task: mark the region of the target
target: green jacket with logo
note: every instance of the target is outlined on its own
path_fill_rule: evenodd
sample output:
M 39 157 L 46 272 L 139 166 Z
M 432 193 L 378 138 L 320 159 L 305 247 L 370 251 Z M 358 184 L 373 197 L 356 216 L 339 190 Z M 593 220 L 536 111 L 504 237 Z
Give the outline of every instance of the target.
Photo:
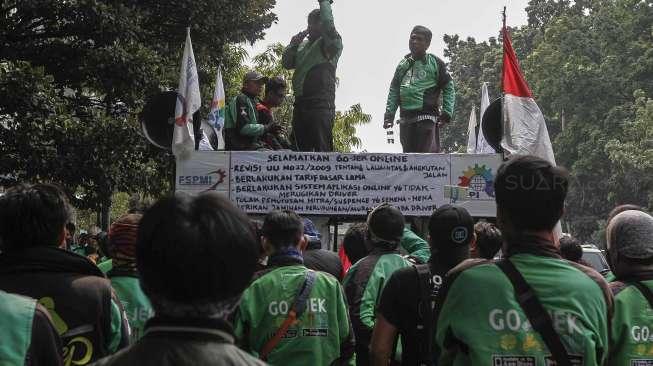
M 293 91 L 296 103 L 309 102 L 313 105 L 319 105 L 320 101 L 327 107 L 335 107 L 336 68 L 343 49 L 342 39 L 336 30 L 331 6 L 329 0 L 322 0 L 320 4 L 320 14 L 323 32 L 322 36 L 312 42 L 306 40 L 297 45 L 290 45 L 284 51 L 282 59 L 283 66 L 287 69 L 294 69 L 293 80 Z
M 653 364 L 653 310 L 644 296 L 635 286 L 620 282 L 614 282 L 610 284 L 614 294 L 614 314 L 612 320 L 610 352 L 609 366 L 632 365 L 646 365 Z M 649 289 L 653 290 L 653 280 L 639 281 Z
M 296 324 L 290 326 L 285 336 L 269 355 L 267 361 L 272 365 L 292 366 L 297 365 L 310 365 L 354 364 L 353 351 L 353 335 L 345 301 L 341 286 L 336 278 L 323 272 L 316 272 L 317 276 L 306 305 L 306 309 Z M 301 264 L 291 263 L 272 269 L 254 281 L 244 293 L 235 318 L 235 334 L 241 340 L 243 348 L 257 355 L 285 320 L 300 288 L 305 280 L 307 268 Z
M 442 93 L 442 112 L 453 118 L 455 102 L 455 92 L 454 83 L 447 71 L 445 63 L 437 57 L 431 54 L 426 54 L 424 58 L 415 60 L 409 53 L 398 65 L 391 83 L 386 106 L 385 120 L 393 120 L 397 109 L 400 108 L 400 117 L 405 118 L 414 118 L 420 115 L 439 115 L 439 98 Z
M 116 293 L 122 304 L 127 316 L 131 331 L 130 339 L 132 344 L 142 337 L 146 321 L 155 315 L 149 300 L 141 288 L 137 273 L 129 273 L 114 269 L 107 274 Z
M 436 343 L 440 351 L 438 365 L 529 365 L 542 366 L 549 365 L 550 353 L 540 335 L 532 329 L 524 312 L 515 298 L 513 286 L 507 277 L 492 261 L 467 261 L 449 273 L 444 289 L 441 293 L 437 322 Z M 598 272 L 586 267 L 557 258 L 521 253 L 508 257 L 532 288 L 541 303 L 551 316 L 553 324 L 575 365 L 605 365 L 608 353 L 608 330 L 612 299 L 606 284 Z
M 362 354 L 361 361 L 367 363 L 365 359 L 366 351 L 371 339 L 371 335 L 376 319 L 376 311 L 379 304 L 381 294 L 385 284 L 392 274 L 397 270 L 412 265 L 409 261 L 400 254 L 398 250 L 387 250 L 375 249 L 369 255 L 355 263 L 348 271 L 343 281 L 356 338 L 357 350 L 357 358 Z M 408 229 L 404 229 L 400 245 L 404 249 L 412 256 L 425 263 L 430 259 L 430 249 L 428 243 Z
M 258 140 L 265 132 L 265 125 L 258 123 L 258 113 L 256 109 L 256 105 L 258 101 L 256 97 L 241 92 L 239 95 L 233 98 L 226 108 L 224 131 L 225 137 L 225 146 L 226 150 L 254 150 L 259 147 Z

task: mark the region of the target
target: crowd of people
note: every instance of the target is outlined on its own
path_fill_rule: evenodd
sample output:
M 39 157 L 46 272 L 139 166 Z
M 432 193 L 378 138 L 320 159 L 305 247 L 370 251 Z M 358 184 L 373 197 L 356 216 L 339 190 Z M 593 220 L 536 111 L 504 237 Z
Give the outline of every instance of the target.
M 311 221 L 287 210 L 271 211 L 262 222 L 252 219 L 224 197 L 212 192 L 195 196 L 177 195 L 161 199 L 143 213 L 129 213 L 113 222 L 106 236 L 96 232 L 85 247 L 96 246 L 112 260 L 105 274 L 87 252 L 79 254 L 80 243 L 71 244 L 74 228 L 67 198 L 58 187 L 50 184 L 20 185 L 9 189 L 0 201 L 0 365 L 204 365 L 208 364 L 339 365 L 643 365 L 653 363 L 653 217 L 637 206 L 619 206 L 609 215 L 606 234 L 612 282 L 582 262 L 580 242 L 568 237 L 557 239 L 554 228 L 563 215 L 569 179 L 565 170 L 533 156 L 515 156 L 500 167 L 495 180 L 497 212 L 496 224 L 476 220 L 462 207 L 455 205 L 440 206 L 429 218 L 426 240 L 410 230 L 402 213 L 389 203 L 372 208 L 365 221 L 354 225 L 345 234 L 340 255 L 322 248 L 320 234 Z

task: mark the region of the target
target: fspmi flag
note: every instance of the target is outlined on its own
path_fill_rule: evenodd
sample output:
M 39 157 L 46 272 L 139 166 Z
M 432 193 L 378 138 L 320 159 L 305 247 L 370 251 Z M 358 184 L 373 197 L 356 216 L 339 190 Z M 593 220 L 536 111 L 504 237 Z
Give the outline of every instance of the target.
M 175 123 L 173 135 L 172 148 L 174 155 L 179 159 L 185 160 L 189 158 L 191 153 L 195 148 L 194 134 L 192 121 L 193 115 L 201 106 L 201 101 L 197 68 L 194 57 L 190 35 L 190 28 L 188 28 L 181 66 L 179 83 L 177 93 L 177 100 L 175 108 Z
M 226 99 L 222 75 L 220 66 L 218 69 L 213 97 L 211 104 L 209 116 L 208 115 L 209 124 L 218 131 L 222 129 L 224 125 L 225 117 L 225 103 Z

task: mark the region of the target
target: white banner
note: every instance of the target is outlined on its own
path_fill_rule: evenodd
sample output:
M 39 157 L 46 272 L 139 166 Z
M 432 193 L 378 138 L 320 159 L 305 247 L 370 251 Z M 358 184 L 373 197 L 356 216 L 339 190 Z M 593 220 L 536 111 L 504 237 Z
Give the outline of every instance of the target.
M 406 216 L 429 216 L 439 205 L 454 203 L 464 206 L 475 216 L 494 217 L 495 211 L 492 184 L 501 159 L 499 155 L 447 154 L 373 154 L 307 153 L 271 151 L 267 152 L 195 152 L 190 160 L 177 162 L 176 190 L 192 194 L 214 190 L 225 194 L 242 209 L 248 213 L 267 213 L 274 209 L 289 209 L 303 215 L 364 216 L 372 208 L 383 202 L 388 202 L 399 208 Z

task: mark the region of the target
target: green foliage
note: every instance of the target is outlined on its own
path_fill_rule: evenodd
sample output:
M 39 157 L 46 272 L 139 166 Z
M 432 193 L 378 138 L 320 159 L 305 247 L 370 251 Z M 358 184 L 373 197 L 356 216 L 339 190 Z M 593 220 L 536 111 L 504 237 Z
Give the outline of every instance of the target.
M 356 127 L 371 122 L 371 115 L 364 113 L 359 103 L 350 107 L 350 109 L 344 112 L 338 111 L 337 110 L 333 129 L 334 145 L 335 150 L 339 152 L 351 152 L 353 147 L 357 148 L 361 146 L 361 142 L 360 138 L 356 137 Z
M 225 68 L 225 79 L 230 79 L 245 58 L 242 49 L 233 45 L 245 41 L 252 42 L 263 37 L 265 31 L 277 18 L 271 13 L 275 0 L 130 0 L 118 2 L 105 0 L 75 1 L 6 0 L 0 3 L 0 25 L 3 31 L 0 35 L 0 173 L 11 175 L 22 181 L 53 181 L 62 185 L 78 208 L 98 209 L 111 207 L 113 192 L 136 192 L 156 197 L 171 191 L 170 180 L 174 165 L 170 155 L 149 145 L 140 132 L 138 117 L 146 98 L 163 90 L 173 90 L 177 86 L 180 60 L 186 35 L 186 27 L 190 25 L 202 93 L 207 102 L 201 111 L 206 116 L 218 64 Z
M 531 0 L 527 9 L 529 24 L 511 31 L 514 45 L 526 77 L 545 116 L 554 145 L 557 163 L 571 170 L 572 182 L 566 208 L 565 225 L 577 237 L 598 242 L 607 212 L 617 204 L 632 203 L 653 208 L 653 177 L 651 173 L 653 157 L 651 100 L 653 96 L 653 8 L 650 1 L 628 0 L 601 1 Z M 491 96 L 498 97 L 500 79 L 502 50 L 494 38 L 478 43 L 473 38 L 463 42 L 455 35 L 444 37 L 448 47 L 445 55 L 451 59 L 450 67 L 457 85 L 457 116 L 467 116 L 472 104 L 479 104 L 481 82 L 491 82 Z M 445 145 L 458 150 L 464 142 L 464 127 L 452 126 L 452 130 L 445 130 Z M 563 112 L 565 117 L 564 131 L 561 120 Z

